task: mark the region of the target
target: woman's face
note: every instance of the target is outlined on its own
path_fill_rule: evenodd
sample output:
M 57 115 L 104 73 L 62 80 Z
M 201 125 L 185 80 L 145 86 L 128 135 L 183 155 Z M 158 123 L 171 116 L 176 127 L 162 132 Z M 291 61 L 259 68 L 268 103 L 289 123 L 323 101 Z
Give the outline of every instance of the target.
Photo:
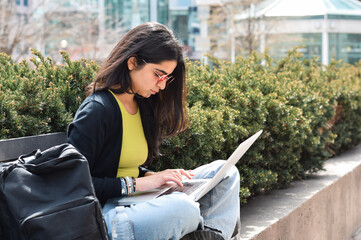
M 159 63 L 147 63 L 139 67 L 137 66 L 136 59 L 133 57 L 128 60 L 129 73 L 132 85 L 132 90 L 136 93 L 146 98 L 156 94 L 161 90 L 163 90 L 166 86 L 166 81 L 160 81 L 158 84 L 159 76 L 168 75 L 173 72 L 177 65 L 177 60 L 165 60 Z

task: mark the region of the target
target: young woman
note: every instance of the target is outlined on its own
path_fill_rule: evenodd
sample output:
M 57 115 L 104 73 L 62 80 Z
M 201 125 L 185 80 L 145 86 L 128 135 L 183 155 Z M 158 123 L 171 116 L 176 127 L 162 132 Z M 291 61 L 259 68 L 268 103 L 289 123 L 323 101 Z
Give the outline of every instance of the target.
M 147 166 L 159 153 L 159 146 L 163 139 L 175 135 L 187 127 L 185 67 L 181 46 L 169 29 L 158 23 L 145 23 L 133 29 L 125 35 L 113 50 L 100 69 L 93 83 L 88 86 L 88 96 L 79 108 L 73 121 L 68 127 L 68 142 L 75 146 L 88 160 L 97 197 L 103 206 L 103 211 L 111 237 L 111 222 L 115 214 L 115 203 L 111 199 L 118 198 L 136 191 L 141 191 L 156 188 L 170 181 L 182 187 L 182 177 L 193 178 L 212 178 L 224 162 L 217 161 L 190 171 L 179 169 L 170 169 L 159 172 L 152 172 L 141 166 Z M 234 229 L 239 210 L 239 174 L 235 167 L 216 187 L 202 198 L 199 202 L 195 202 L 183 193 L 175 193 L 123 209 L 124 223 L 122 230 L 127 239 L 179 239 L 189 233 L 207 237 L 211 236 L 215 239 L 229 239 Z

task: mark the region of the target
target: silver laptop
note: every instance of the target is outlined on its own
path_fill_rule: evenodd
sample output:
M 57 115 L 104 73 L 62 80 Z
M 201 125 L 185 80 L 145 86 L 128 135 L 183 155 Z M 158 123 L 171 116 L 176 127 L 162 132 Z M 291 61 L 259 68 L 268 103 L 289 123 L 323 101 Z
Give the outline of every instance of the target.
M 174 183 L 168 183 L 158 188 L 146 191 L 140 191 L 116 200 L 116 205 L 123 206 L 132 205 L 150 200 L 175 191 L 183 192 L 187 194 L 195 200 L 193 201 L 197 201 L 201 198 L 220 182 L 226 174 L 229 169 L 239 161 L 239 160 L 244 154 L 251 146 L 261 134 L 263 130 L 261 130 L 240 144 L 224 164 L 222 167 L 212 179 L 191 179 L 183 180 L 183 189 Z

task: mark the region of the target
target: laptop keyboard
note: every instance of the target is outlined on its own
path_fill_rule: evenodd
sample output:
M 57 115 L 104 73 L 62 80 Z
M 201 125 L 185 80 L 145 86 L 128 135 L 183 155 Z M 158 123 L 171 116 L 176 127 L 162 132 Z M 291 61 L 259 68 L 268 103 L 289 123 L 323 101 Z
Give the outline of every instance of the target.
M 160 195 L 166 195 L 176 191 L 179 192 L 181 192 L 189 195 L 190 194 L 195 191 L 198 187 L 206 183 L 204 182 L 183 182 L 183 187 L 178 186 L 171 188 L 162 194 Z

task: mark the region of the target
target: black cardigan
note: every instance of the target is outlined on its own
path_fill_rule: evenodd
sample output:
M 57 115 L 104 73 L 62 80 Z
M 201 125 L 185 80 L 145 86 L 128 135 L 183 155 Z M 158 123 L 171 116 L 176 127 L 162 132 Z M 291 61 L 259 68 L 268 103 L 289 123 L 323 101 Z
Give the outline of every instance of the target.
M 121 151 L 122 141 L 122 118 L 118 103 L 112 94 L 108 90 L 91 94 L 81 105 L 76 113 L 73 121 L 68 128 L 68 142 L 78 149 L 88 160 L 93 183 L 97 197 L 103 206 L 109 198 L 117 197 L 121 196 L 121 187 L 120 178 L 116 178 Z M 142 177 L 148 170 L 139 166 L 139 177 Z

